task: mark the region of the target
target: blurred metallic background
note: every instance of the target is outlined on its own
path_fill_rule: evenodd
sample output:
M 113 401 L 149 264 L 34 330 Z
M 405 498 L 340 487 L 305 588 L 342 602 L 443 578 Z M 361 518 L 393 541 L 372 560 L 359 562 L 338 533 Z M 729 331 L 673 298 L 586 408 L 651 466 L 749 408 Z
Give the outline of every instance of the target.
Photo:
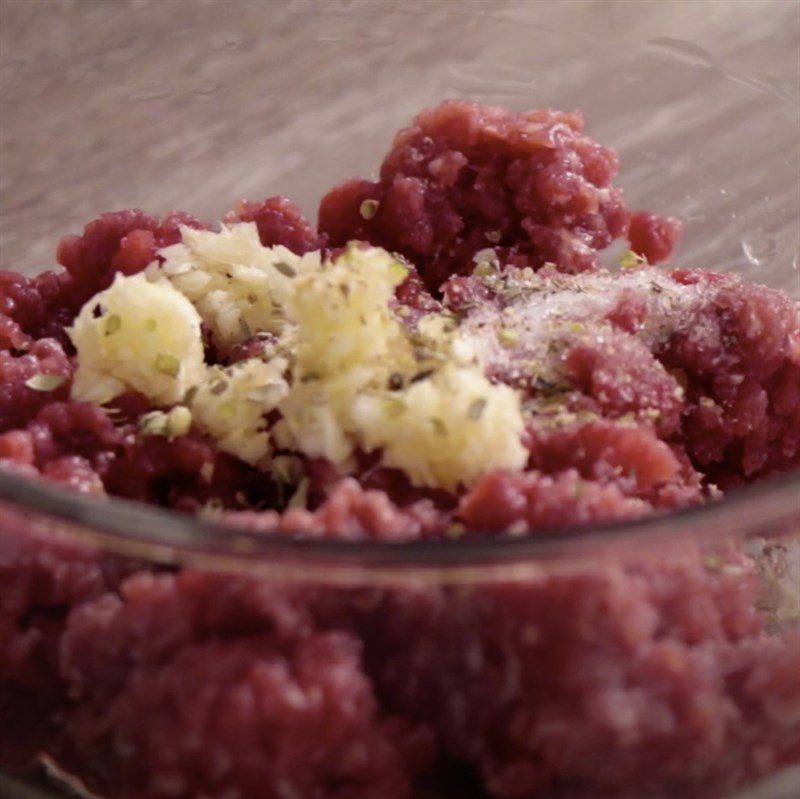
M 800 2 L 796 0 L 565 0 L 482 1 L 478 0 L 0 0 L 0 261 L 3 267 L 35 271 L 52 265 L 56 239 L 102 211 L 135 206 L 159 213 L 177 207 L 214 219 L 241 197 L 255 199 L 279 193 L 294 197 L 312 217 L 321 192 L 339 179 L 375 170 L 393 132 L 423 106 L 450 95 L 524 108 L 547 105 L 583 109 L 590 134 L 621 151 L 622 178 L 631 206 L 676 213 L 687 221 L 687 233 L 677 261 L 754 271 L 753 278 L 795 289 L 799 245 L 800 170 Z

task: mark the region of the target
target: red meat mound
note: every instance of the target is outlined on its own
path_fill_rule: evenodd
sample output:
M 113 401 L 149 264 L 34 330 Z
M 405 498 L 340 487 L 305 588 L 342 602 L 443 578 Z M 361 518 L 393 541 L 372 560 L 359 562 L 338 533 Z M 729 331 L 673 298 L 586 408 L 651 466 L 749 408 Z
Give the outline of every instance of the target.
M 123 575 L 135 569 L 135 564 L 122 562 L 72 542 L 54 540 L 50 531 L 38 531 L 30 525 L 30 520 L 3 508 L 3 530 L 0 536 L 0 687 L 0 712 L 4 733 L 0 738 L 0 763 L 22 767 L 54 733 L 58 711 L 66 701 L 65 687 L 59 674 L 58 651 L 67 616 L 73 606 L 102 595 L 116 586 Z
M 173 212 L 160 220 L 136 209 L 104 214 L 86 225 L 82 234 L 64 236 L 58 244 L 57 259 L 64 271 L 48 271 L 30 279 L 0 271 L 0 288 L 5 296 L 0 311 L 10 316 L 24 332 L 35 338 L 50 336 L 56 338 L 67 348 L 71 347 L 64 331 L 87 300 L 110 285 L 116 273 L 131 275 L 143 270 L 156 256 L 157 249 L 180 241 L 179 225 L 201 228 L 208 227 L 184 212 Z
M 548 568 L 535 565 L 523 576 L 496 585 L 395 592 L 377 606 L 382 621 L 366 634 L 367 656 L 375 658 L 378 690 L 389 709 L 431 721 L 442 734 L 447 751 L 476 765 L 488 794 L 497 799 L 526 799 L 533 795 L 577 797 L 716 796 L 745 777 L 758 775 L 800 756 L 800 682 L 790 665 L 800 652 L 798 635 L 764 636 L 755 602 L 759 584 L 748 564 L 734 560 L 723 570 L 709 570 L 693 548 L 673 545 L 637 564 L 601 557 L 593 549 L 585 560 Z
M 174 576 L 138 575 L 123 584 L 120 597 L 110 595 L 83 606 L 72 615 L 62 644 L 62 665 L 75 706 L 66 723 L 63 741 L 64 759 L 99 765 L 85 776 L 92 787 L 121 797 L 186 797 L 234 791 L 242 797 L 270 799 L 323 796 L 333 799 L 411 799 L 411 778 L 389 726 L 380 717 L 369 679 L 362 671 L 360 641 L 345 632 L 316 632 L 305 609 L 262 583 L 185 572 Z
M 258 229 L 260 241 L 265 246 L 281 245 L 298 254 L 302 254 L 319 249 L 324 246 L 324 238 L 320 237 L 295 204 L 283 197 L 272 197 L 259 202 L 240 201 L 233 212 L 229 212 L 224 218 L 225 223 L 245 222 L 255 222 Z
M 687 386 L 681 438 L 694 462 L 723 488 L 800 466 L 800 306 L 781 293 L 762 286 L 746 283 L 738 276 L 693 270 L 673 272 L 676 282 L 700 288 L 700 298 L 688 323 L 680 330 L 676 330 L 658 357 L 666 367 L 677 371 Z
M 587 523 L 629 519 L 644 515 L 650 510 L 645 502 L 625 496 L 618 486 L 583 479 L 577 471 L 571 469 L 551 476 L 534 472 L 512 473 L 497 471 L 485 475 L 463 497 L 459 506 L 459 514 L 469 529 L 484 532 L 515 531 L 515 525 L 523 531 L 551 530 L 563 527 L 572 527 Z
M 702 500 L 700 478 L 679 450 L 663 441 L 648 427 L 601 420 L 560 428 L 532 425 L 528 428 L 529 466 L 547 473 L 573 467 L 585 479 L 616 484 L 624 494 L 646 499 L 658 508 L 663 494 L 670 496 L 670 488 L 676 488 L 685 494 L 682 505 Z
M 665 261 L 670 257 L 676 246 L 681 233 L 682 225 L 678 219 L 671 217 L 660 217 L 648 212 L 640 211 L 630 214 L 628 237 L 632 251 L 646 259 L 648 263 L 653 264 Z
M 33 343 L 23 351 L 0 350 L 0 432 L 24 426 L 31 419 L 42 409 L 55 401 L 68 399 L 73 369 L 61 345 L 55 339 L 43 338 Z M 63 378 L 62 382 L 54 387 L 37 383 L 37 379 L 43 375 Z
M 563 271 L 576 272 L 596 267 L 596 252 L 627 232 L 628 219 L 621 193 L 610 184 L 618 166 L 615 152 L 582 135 L 583 119 L 578 112 L 535 111 L 518 114 L 465 101 L 447 101 L 418 115 L 411 126 L 399 132 L 382 164 L 379 181 L 352 180 L 336 188 L 323 198 L 319 214 L 319 228 L 334 247 L 356 238 L 402 253 L 416 265 L 429 288 L 436 291 L 448 276 L 472 271 L 474 253 L 489 247 L 496 248 L 502 260 L 537 267 L 552 261 Z
M 399 508 L 387 492 L 380 490 L 366 490 L 353 478 L 337 478 L 326 488 L 327 495 L 316 509 L 312 511 L 301 508 L 290 508 L 282 513 L 276 511 L 244 512 L 231 511 L 225 514 L 224 522 L 263 534 L 278 533 L 307 538 L 328 538 L 351 541 L 375 539 L 390 542 L 400 542 L 438 535 L 447 527 L 444 518 L 429 501 L 421 500 Z

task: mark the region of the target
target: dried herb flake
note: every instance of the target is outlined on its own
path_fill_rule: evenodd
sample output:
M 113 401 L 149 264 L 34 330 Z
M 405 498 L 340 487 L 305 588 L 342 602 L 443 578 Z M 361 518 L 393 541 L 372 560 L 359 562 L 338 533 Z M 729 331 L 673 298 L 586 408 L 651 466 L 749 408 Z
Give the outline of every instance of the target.
M 120 316 L 116 314 L 111 314 L 106 319 L 104 327 L 106 336 L 112 335 L 120 329 L 122 324 L 122 320 Z
M 64 375 L 50 374 L 37 374 L 25 381 L 25 385 L 32 390 L 43 392 L 49 392 L 53 391 L 59 387 L 64 383 L 65 379 Z
M 176 356 L 166 353 L 159 353 L 155 360 L 155 367 L 158 372 L 173 378 L 177 377 L 180 369 L 180 361 Z
M 473 401 L 468 408 L 467 415 L 470 420 L 474 421 L 478 421 L 481 417 L 487 405 L 487 400 L 484 398 L 480 398 Z
M 286 277 L 293 278 L 297 276 L 296 270 L 291 266 L 285 262 L 281 261 L 276 261 L 273 265 L 276 270 Z
M 363 219 L 368 220 L 374 218 L 379 208 L 379 201 L 372 199 L 366 199 L 360 204 L 359 211 L 360 215 Z

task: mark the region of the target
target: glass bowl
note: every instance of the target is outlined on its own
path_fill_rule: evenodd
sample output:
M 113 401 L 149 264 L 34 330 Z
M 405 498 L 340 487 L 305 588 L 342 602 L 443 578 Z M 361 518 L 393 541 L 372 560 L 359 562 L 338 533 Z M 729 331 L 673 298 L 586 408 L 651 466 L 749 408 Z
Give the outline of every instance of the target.
M 185 796 L 185 774 L 162 756 L 179 737 L 181 757 L 223 797 L 232 759 L 252 757 L 257 740 L 275 769 L 259 795 L 281 799 L 313 799 L 308 787 L 275 777 L 302 756 L 310 781 L 328 774 L 323 799 L 411 796 L 415 799 L 564 797 L 791 796 L 800 786 L 796 764 L 800 686 L 790 648 L 800 617 L 800 474 L 787 475 L 734 493 L 712 504 L 649 520 L 507 540 L 398 544 L 297 541 L 254 536 L 119 500 L 98 501 L 0 472 L 0 611 L 22 591 L 42 593 L 36 616 L 18 620 L 42 651 L 32 671 L 7 684 L 30 700 L 31 714 L 8 721 L 11 703 L 0 672 L 0 735 L 21 743 L 46 713 L 56 727 L 69 708 L 96 707 L 71 719 L 92 750 L 91 785 L 109 786 L 119 773 L 146 796 Z M 686 226 L 675 264 L 735 271 L 800 298 L 798 7 L 782 2 L 633 3 L 415 2 L 83 2 L 32 1 L 3 3 L 0 33 L 0 250 L 3 267 L 33 273 L 52 266 L 57 239 L 105 210 L 134 206 L 158 213 L 179 207 L 207 219 L 219 218 L 238 199 L 288 194 L 312 217 L 321 194 L 337 181 L 374 171 L 393 134 L 421 108 L 451 96 L 521 108 L 551 106 L 584 111 L 590 136 L 618 150 L 628 206 L 681 216 Z M 0 795 L 27 797 L 84 792 L 58 770 L 88 757 L 59 744 L 32 770 L 18 761 L 0 780 Z M 232 720 L 258 702 L 272 708 L 276 726 L 245 733 Z M 69 681 L 72 667 L 82 673 L 67 700 L 42 690 L 52 672 Z M 796 744 L 781 764 L 755 739 L 793 736 Z M 58 591 L 73 569 L 86 578 L 71 594 Z M 108 729 L 98 729 L 97 705 L 106 707 Z M 155 651 L 162 660 L 144 664 L 137 653 Z M 37 575 L 21 587 L 20 563 Z M 125 615 L 118 593 L 142 614 Z M 116 690 L 126 694 L 129 705 L 114 704 Z M 194 627 L 181 626 L 190 605 Z M 129 683 L 107 685 L 112 672 Z

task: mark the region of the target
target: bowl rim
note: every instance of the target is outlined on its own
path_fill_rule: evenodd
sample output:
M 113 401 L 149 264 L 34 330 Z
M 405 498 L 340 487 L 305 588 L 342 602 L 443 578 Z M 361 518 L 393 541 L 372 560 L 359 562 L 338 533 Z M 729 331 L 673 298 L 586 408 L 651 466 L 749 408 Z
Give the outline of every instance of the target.
M 627 551 L 643 546 L 647 550 L 689 539 L 710 546 L 723 540 L 775 532 L 800 523 L 800 471 L 794 471 L 734 490 L 719 500 L 638 519 L 545 530 L 532 535 L 407 541 L 355 540 L 292 537 L 288 534 L 261 534 L 122 498 L 79 494 L 45 481 L 0 470 L 0 535 L 9 515 L 17 513 L 34 526 L 43 524 L 44 534 L 59 533 L 113 553 L 162 564 L 190 566 L 220 571 L 268 573 L 290 580 L 316 578 L 327 581 L 392 580 L 401 574 L 458 582 L 471 579 L 507 579 L 514 567 L 579 556 L 598 557 L 608 545 L 624 546 Z

